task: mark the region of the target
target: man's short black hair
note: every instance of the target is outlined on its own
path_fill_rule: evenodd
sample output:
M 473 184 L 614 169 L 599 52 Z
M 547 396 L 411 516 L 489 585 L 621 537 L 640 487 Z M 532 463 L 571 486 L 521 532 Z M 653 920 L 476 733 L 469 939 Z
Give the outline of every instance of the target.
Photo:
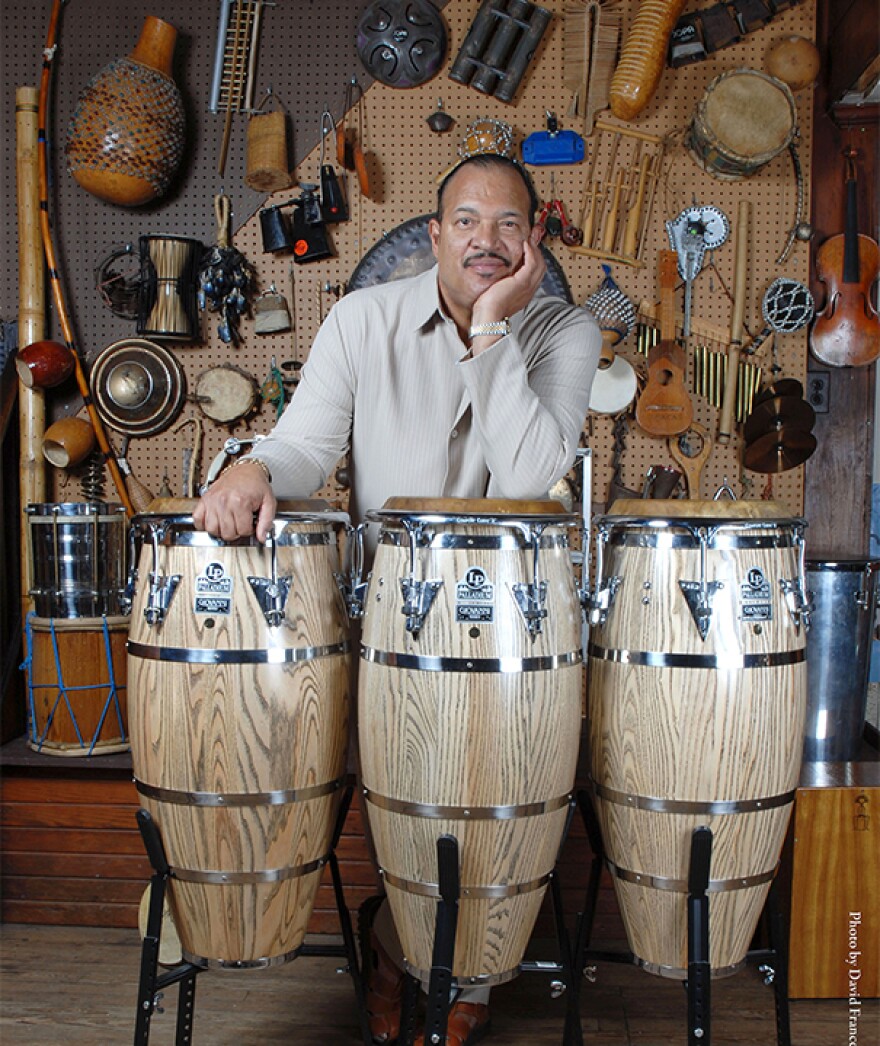
M 525 168 L 515 159 L 496 153 L 480 153 L 466 158 L 459 163 L 445 176 L 438 189 L 436 219 L 442 221 L 443 200 L 446 188 L 451 179 L 463 168 L 471 166 L 487 169 L 491 168 L 513 170 L 519 175 L 528 193 L 529 205 L 529 212 L 528 216 L 530 226 L 534 225 L 536 212 L 539 208 L 539 200 L 531 178 Z

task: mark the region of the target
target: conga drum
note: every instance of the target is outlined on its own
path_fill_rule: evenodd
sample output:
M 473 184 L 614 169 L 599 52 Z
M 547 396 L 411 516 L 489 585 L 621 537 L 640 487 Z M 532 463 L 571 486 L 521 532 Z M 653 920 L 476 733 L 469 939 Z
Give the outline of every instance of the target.
M 194 528 L 191 514 L 195 501 L 169 500 L 150 507 L 167 510 L 138 515 L 131 524 L 142 541 L 128 646 L 133 769 L 141 803 L 156 822 L 173 875 L 169 882 L 170 906 L 185 960 L 202 967 L 246 968 L 276 965 L 294 958 L 300 949 L 328 852 L 344 783 L 349 691 L 349 649 L 346 614 L 334 575 L 338 568 L 337 531 L 348 519 L 316 501 L 281 503 L 266 547 L 251 538 L 226 543 Z
M 25 630 L 27 686 L 28 745 L 43 754 L 62 756 L 96 756 L 128 751 L 125 646 L 129 623 L 125 590 L 127 543 L 124 507 L 99 502 L 35 503 L 26 507 L 31 584 L 29 590 L 35 612 L 27 617 Z
M 735 972 L 743 962 L 779 861 L 800 771 L 806 701 L 806 631 L 808 623 L 804 568 L 803 522 L 770 501 L 615 501 L 610 514 L 597 520 L 596 608 L 588 651 L 588 706 L 592 789 L 606 853 L 631 950 L 638 964 L 659 975 L 684 979 L 687 969 L 687 902 L 692 834 L 705 825 L 713 832 L 709 881 L 710 963 L 714 977 Z
M 456 837 L 460 858 L 460 903 L 452 974 L 459 984 L 495 984 L 516 975 L 561 845 L 574 779 L 580 725 L 582 684 L 581 617 L 566 529 L 579 521 L 556 502 L 394 498 L 366 517 L 382 526 L 364 607 L 359 693 L 359 744 L 366 813 L 408 971 L 425 981 L 430 973 L 438 896 L 437 839 L 445 834 Z

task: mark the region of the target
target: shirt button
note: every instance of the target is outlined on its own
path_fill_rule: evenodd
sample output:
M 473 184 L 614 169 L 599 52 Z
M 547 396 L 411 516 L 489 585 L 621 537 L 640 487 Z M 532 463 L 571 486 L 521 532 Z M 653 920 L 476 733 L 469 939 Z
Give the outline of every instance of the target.
M 458 430 L 454 428 L 451 432 L 451 438 L 455 439 L 456 438 L 458 437 Z

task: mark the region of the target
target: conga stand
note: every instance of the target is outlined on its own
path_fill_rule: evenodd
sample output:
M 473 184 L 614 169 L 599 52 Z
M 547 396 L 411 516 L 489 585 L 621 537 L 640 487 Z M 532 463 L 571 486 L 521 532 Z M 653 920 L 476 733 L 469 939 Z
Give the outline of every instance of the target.
M 185 962 L 160 975 L 158 970 L 163 908 L 168 881 L 172 876 L 158 828 L 148 812 L 141 808 L 136 815 L 147 854 L 154 871 L 150 884 L 149 910 L 142 949 L 135 1028 L 134 1046 L 148 1046 L 151 1019 L 165 988 L 179 984 L 175 1046 L 192 1046 L 195 997 L 195 978 L 205 968 Z M 344 793 L 333 835 L 328 859 L 343 939 L 342 945 L 302 944 L 297 956 L 344 957 L 354 985 L 361 1033 L 364 1046 L 372 1045 L 366 1006 L 365 994 L 349 911 L 345 899 L 335 851 L 351 802 L 353 789 L 350 785 Z
M 425 1013 L 424 1040 L 426 1046 L 439 1046 L 446 1043 L 449 1011 L 452 999 L 453 979 L 452 970 L 457 928 L 460 892 L 458 840 L 450 834 L 438 837 L 437 844 L 439 901 L 436 916 L 431 968 Z M 549 876 L 560 959 L 556 961 L 527 961 L 520 963 L 519 971 L 558 975 L 552 989 L 553 998 L 557 997 L 572 986 L 575 980 L 571 949 L 564 923 L 561 888 L 555 871 Z M 416 1013 L 420 980 L 408 973 L 404 985 L 399 1046 L 413 1046 L 416 1032 Z M 564 1046 L 583 1046 L 583 1037 L 576 990 L 568 993 L 563 1039 Z M 562 837 L 567 835 L 568 823 Z
M 688 1046 L 711 1046 L 711 992 L 709 887 L 712 843 L 712 831 L 703 825 L 692 832 L 688 876 L 687 922 L 688 957 L 687 978 L 684 984 L 687 995 Z M 595 967 L 587 965 L 592 961 L 634 962 L 632 952 L 607 952 L 590 950 L 589 945 L 597 902 L 602 867 L 605 857 L 599 825 L 589 794 L 583 791 L 578 793 L 578 804 L 582 814 L 593 856 L 584 909 L 578 918 L 574 954 L 574 969 L 595 980 Z M 765 984 L 773 984 L 776 1018 L 777 1046 L 791 1046 L 788 998 L 788 973 L 785 923 L 779 907 L 775 878 L 769 891 L 763 914 L 768 930 L 768 948 L 750 951 L 746 960 L 761 961 L 759 970 L 764 976 Z M 573 996 L 580 995 L 580 978 L 576 978 Z

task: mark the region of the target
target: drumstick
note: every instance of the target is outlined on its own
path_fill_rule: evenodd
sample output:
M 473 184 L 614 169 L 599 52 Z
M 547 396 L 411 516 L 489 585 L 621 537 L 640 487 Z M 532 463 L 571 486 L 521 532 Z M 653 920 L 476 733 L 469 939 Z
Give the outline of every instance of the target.
M 613 251 L 617 230 L 618 214 L 626 171 L 621 167 L 618 171 L 616 183 L 614 187 L 611 206 L 607 217 L 603 234 L 602 249 L 609 253 Z
M 635 199 L 628 213 L 621 250 L 622 255 L 629 257 L 635 257 L 640 219 L 645 196 L 650 163 L 650 157 L 646 155 L 642 157 L 639 173 Z
M 736 235 L 734 298 L 730 330 L 730 340 L 727 352 L 727 371 L 721 413 L 719 421 L 718 443 L 725 446 L 729 442 L 733 426 L 736 391 L 744 319 L 748 245 L 751 206 L 748 200 L 741 198 L 738 205 Z

